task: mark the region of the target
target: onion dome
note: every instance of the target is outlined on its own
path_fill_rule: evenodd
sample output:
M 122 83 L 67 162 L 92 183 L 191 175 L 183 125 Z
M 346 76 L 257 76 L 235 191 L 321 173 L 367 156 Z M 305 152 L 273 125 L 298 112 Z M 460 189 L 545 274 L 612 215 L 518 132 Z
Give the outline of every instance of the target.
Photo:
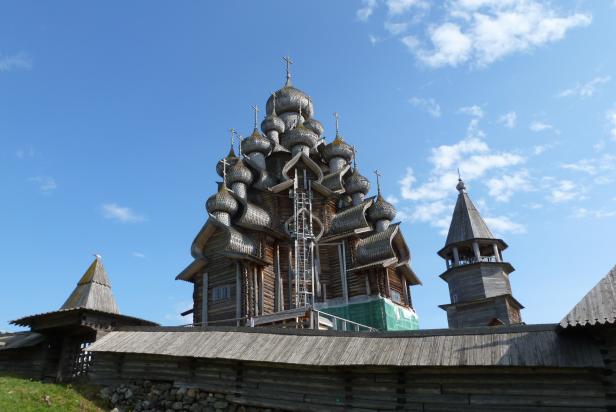
M 310 148 L 314 147 L 319 137 L 311 130 L 307 128 L 300 124 L 295 128 L 288 131 L 283 135 L 283 143 L 286 147 L 290 149 L 297 145 L 302 145 L 307 146 Z
M 225 185 L 221 185 L 217 193 L 213 195 L 209 198 L 206 203 L 206 208 L 209 213 L 224 212 L 233 215 L 238 209 L 238 203 L 236 199 L 230 194 Z
M 247 138 L 241 141 L 241 148 L 243 153 L 249 154 L 255 152 L 259 152 L 265 154 L 269 153 L 271 146 L 271 141 L 264 136 L 255 128 L 252 134 Z
M 357 168 L 354 168 L 353 172 L 351 176 L 345 180 L 345 185 L 346 193 L 352 195 L 355 193 L 360 193 L 367 194 L 370 188 L 370 184 L 367 178 L 359 174 Z
M 324 152 L 323 152 L 325 160 L 328 161 L 336 157 L 344 158 L 347 162 L 351 160 L 353 156 L 353 148 L 345 142 L 341 136 L 337 135 L 335 139 L 324 147 Z
M 275 109 L 277 113 L 295 112 L 299 112 L 301 107 L 301 111 L 306 118 L 311 118 L 314 112 L 312 103 L 308 96 L 302 91 L 290 85 L 287 85 L 276 92 L 275 102 Z M 273 113 L 274 109 L 274 97 L 271 95 L 266 104 L 266 113 L 269 115 Z
M 373 204 L 369 207 L 368 211 L 368 215 L 370 219 L 374 222 L 381 220 L 393 220 L 396 214 L 396 210 L 394 206 L 388 202 L 384 200 L 382 196 L 379 194 Z
M 265 133 L 272 131 L 276 131 L 279 133 L 284 133 L 285 129 L 285 122 L 279 117 L 274 113 L 272 113 L 263 120 L 261 124 L 261 130 Z
M 241 159 L 232 166 L 227 170 L 226 178 L 228 184 L 239 183 L 250 184 L 253 178 L 252 173 L 248 167 L 244 163 Z
M 323 135 L 324 131 L 324 128 L 322 124 L 317 120 L 313 118 L 310 118 L 304 122 L 304 126 L 315 133 L 319 137 Z
M 223 177 L 224 173 L 223 172 L 224 165 L 223 161 L 227 163 L 226 164 L 227 172 L 238 160 L 238 159 L 235 154 L 233 147 L 232 145 L 227 156 L 219 161 L 216 166 L 216 170 L 217 174 L 221 177 Z

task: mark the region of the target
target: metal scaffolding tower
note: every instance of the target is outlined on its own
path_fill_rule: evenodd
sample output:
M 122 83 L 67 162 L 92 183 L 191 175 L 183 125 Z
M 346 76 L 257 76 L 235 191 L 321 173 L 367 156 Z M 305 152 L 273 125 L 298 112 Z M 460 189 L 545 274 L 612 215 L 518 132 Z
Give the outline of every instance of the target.
M 315 237 L 313 232 L 312 211 L 312 198 L 313 198 L 310 181 L 307 178 L 306 170 L 303 171 L 303 178 L 300 183 L 296 169 L 293 189 L 288 195 L 293 198 L 294 208 L 294 213 L 292 221 L 289 227 L 289 232 L 294 243 L 294 301 L 295 307 L 304 307 L 314 304 L 315 286 L 314 278 L 315 274 L 314 263 L 314 259 Z

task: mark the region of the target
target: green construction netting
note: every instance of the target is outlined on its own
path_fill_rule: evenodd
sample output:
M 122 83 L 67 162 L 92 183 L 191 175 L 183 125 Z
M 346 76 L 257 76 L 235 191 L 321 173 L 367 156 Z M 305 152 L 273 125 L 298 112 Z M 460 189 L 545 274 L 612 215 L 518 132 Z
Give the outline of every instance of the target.
M 326 313 L 384 331 L 409 330 L 415 330 L 419 329 L 419 325 L 417 315 L 413 312 L 405 308 L 401 307 L 386 299 L 381 298 L 370 301 L 335 307 L 323 308 L 318 310 Z

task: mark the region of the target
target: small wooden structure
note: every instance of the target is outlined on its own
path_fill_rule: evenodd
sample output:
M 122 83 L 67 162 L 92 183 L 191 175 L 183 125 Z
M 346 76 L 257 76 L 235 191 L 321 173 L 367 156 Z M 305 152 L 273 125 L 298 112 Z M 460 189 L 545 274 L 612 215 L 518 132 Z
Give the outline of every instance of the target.
M 121 326 L 152 326 L 156 323 L 133 317 L 120 314 L 111 287 L 108 276 L 98 255 L 80 280 L 69 297 L 59 310 L 27 316 L 10 322 L 15 325 L 29 327 L 32 332 L 0 335 L 0 371 L 11 372 L 40 379 L 50 379 L 60 381 L 78 378 L 86 373 L 90 362 L 90 355 L 86 348 L 103 334 Z

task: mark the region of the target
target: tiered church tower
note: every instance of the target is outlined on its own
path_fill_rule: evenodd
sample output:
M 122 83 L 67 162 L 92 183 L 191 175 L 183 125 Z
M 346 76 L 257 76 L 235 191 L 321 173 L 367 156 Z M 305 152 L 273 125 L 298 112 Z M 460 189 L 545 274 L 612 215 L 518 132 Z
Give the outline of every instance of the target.
M 397 211 L 379 194 L 375 197 L 366 197 L 370 188 L 369 180 L 361 175 L 355 163 L 355 150 L 343 138 L 339 131 L 336 113 L 336 137 L 327 144 L 323 125 L 314 118 L 314 106 L 310 96 L 291 85 L 290 59 L 285 58 L 287 65 L 287 83 L 267 99 L 265 118 L 257 129 L 257 106 L 252 133 L 247 139 L 241 139 L 239 156 L 232 146 L 229 154 L 215 166 L 222 179 L 215 194 L 207 200 L 208 219 L 192 244 L 193 262 L 175 278 L 194 284 L 192 317 L 196 325 L 273 325 L 294 323 L 303 328 L 302 316 L 319 317 L 318 311 L 381 330 L 414 329 L 419 326 L 412 304 L 410 286 L 421 284 L 410 265 L 410 252 L 397 223 L 392 223 Z M 344 323 L 330 319 L 320 327 L 341 328 Z M 311 327 L 318 326 L 310 320 Z
M 439 306 L 447 312 L 449 328 L 454 328 L 521 323 L 520 311 L 523 307 L 512 295 L 509 276 L 514 270 L 511 264 L 503 261 L 502 251 L 508 247 L 502 239 L 495 238 L 468 195 L 464 182 L 460 178 L 456 188 L 459 192 L 445 245 L 438 253 L 446 262 L 447 270 L 439 276 L 448 283 L 451 303 Z

